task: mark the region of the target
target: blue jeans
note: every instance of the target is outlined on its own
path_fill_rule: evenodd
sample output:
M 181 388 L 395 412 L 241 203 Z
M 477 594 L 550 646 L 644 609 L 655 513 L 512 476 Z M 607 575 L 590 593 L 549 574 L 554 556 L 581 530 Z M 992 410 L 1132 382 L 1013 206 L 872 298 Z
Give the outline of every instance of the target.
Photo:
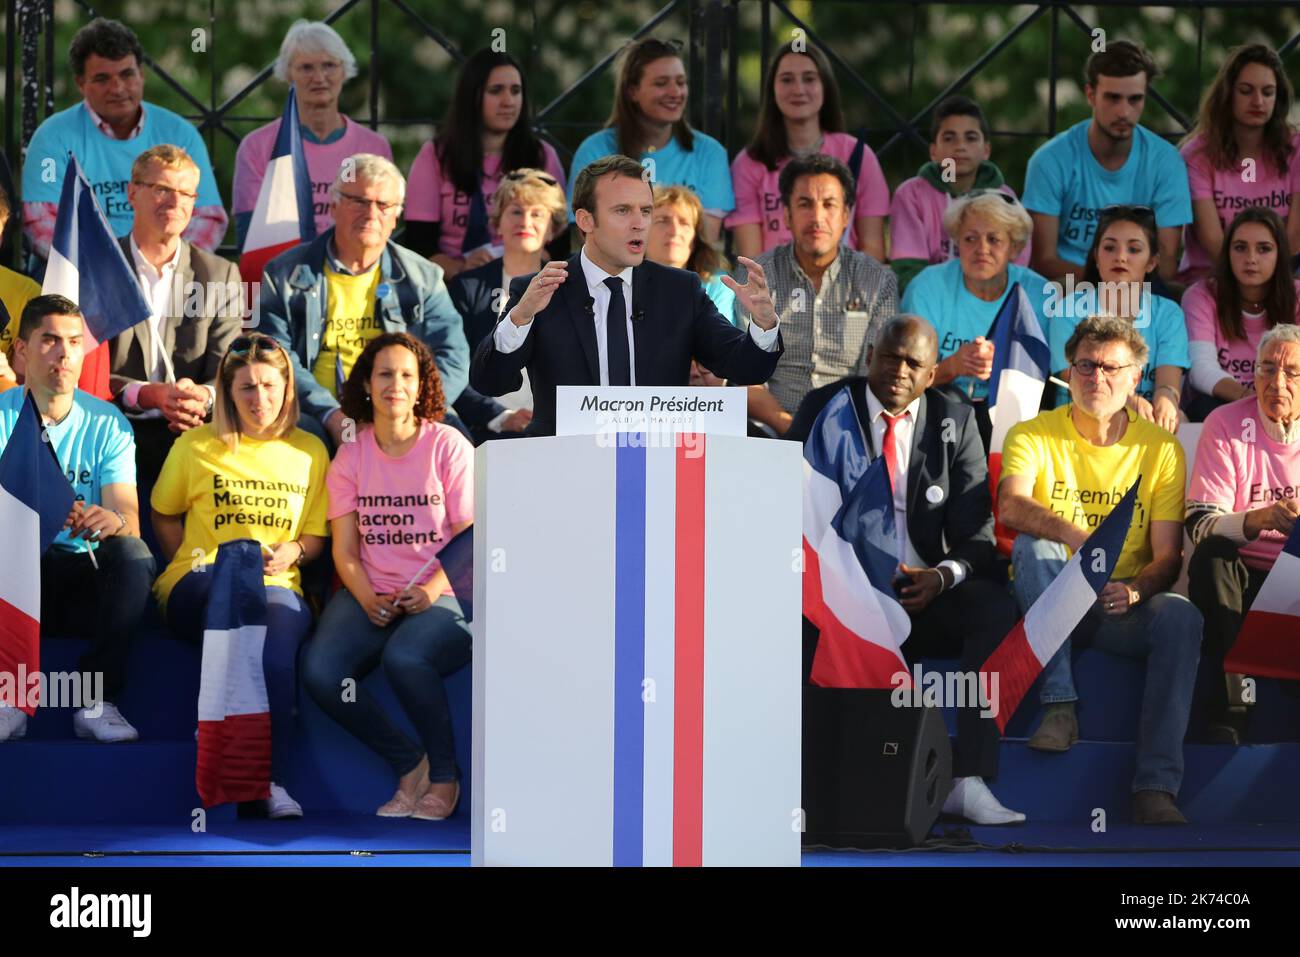
M 1202 615 L 1186 598 L 1168 591 L 1144 598 L 1139 605 L 1120 617 L 1106 615 L 1094 604 L 1044 670 L 1042 701 L 1074 701 L 1076 696 L 1069 666 L 1070 641 L 1090 644 L 1107 653 L 1146 660 L 1146 671 L 1137 738 L 1137 767 L 1132 790 L 1154 790 L 1177 794 L 1183 774 L 1183 742 L 1191 706 L 1202 637 Z M 1033 603 L 1066 564 L 1064 546 L 1022 534 L 1014 541 L 1012 557 L 1017 598 L 1023 610 Z
M 427 754 L 431 783 L 456 781 L 460 776 L 455 756 L 451 717 L 443 679 L 471 661 L 471 636 L 456 599 L 444 595 L 422 613 L 401 616 L 395 624 L 381 628 L 371 623 L 361 605 L 345 587 L 338 590 L 322 614 L 313 640 L 309 643 L 304 660 L 304 682 L 313 699 L 331 717 L 390 764 L 399 777 L 413 770 Z M 389 682 L 420 737 L 421 745 L 414 744 L 395 724 L 361 683 L 381 662 Z M 355 680 L 355 700 L 345 700 L 343 681 L 348 678 Z
M 311 612 L 301 597 L 290 589 L 269 585 L 267 591 L 267 628 L 263 651 L 263 662 L 271 719 L 272 751 L 272 780 L 284 783 L 292 753 L 297 651 L 311 624 Z M 177 638 L 202 646 L 205 616 L 213 574 L 208 570 L 189 572 L 175 585 L 168 598 L 166 617 L 168 627 Z

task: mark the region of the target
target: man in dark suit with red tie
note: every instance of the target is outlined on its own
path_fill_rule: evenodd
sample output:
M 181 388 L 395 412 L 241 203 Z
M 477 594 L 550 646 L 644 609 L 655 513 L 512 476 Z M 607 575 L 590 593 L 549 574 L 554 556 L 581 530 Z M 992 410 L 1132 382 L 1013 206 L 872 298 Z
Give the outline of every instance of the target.
M 605 386 L 683 386 L 689 383 L 692 358 L 718 376 L 740 385 L 759 384 L 770 378 L 782 351 L 778 322 L 761 267 L 741 256 L 750 273 L 745 285 L 723 277 L 753 319 L 748 330 L 737 329 L 716 310 L 695 273 L 645 261 L 646 239 L 653 209 L 653 191 L 640 163 L 625 156 L 612 155 L 593 162 L 578 174 L 574 188 L 574 215 L 585 241 L 582 251 L 565 262 L 555 260 L 533 275 L 513 280 L 510 300 L 492 335 L 485 338 L 473 354 L 470 384 L 484 395 L 503 395 L 520 387 L 522 369 L 527 368 L 535 402 L 529 436 L 555 433 L 556 385 Z
M 868 353 L 867 377 L 848 377 L 814 390 L 805 397 L 785 437 L 804 442 L 826 403 L 847 386 L 871 458 L 883 454 L 893 487 L 899 563 L 895 589 L 911 621 L 911 633 L 901 648 L 910 666 L 923 657 L 961 657 L 963 672 L 975 674 L 1019 619 L 1016 603 L 998 576 L 987 463 L 972 408 L 931 389 L 938 357 L 936 330 L 922 317 L 901 314 L 886 322 Z M 1023 822 L 1025 816 L 1002 806 L 984 782 L 997 774 L 999 737 L 993 709 L 968 700 L 948 703 L 958 707 L 953 789 L 942 810 L 981 825 Z M 805 673 L 811 661 L 811 647 L 806 647 Z

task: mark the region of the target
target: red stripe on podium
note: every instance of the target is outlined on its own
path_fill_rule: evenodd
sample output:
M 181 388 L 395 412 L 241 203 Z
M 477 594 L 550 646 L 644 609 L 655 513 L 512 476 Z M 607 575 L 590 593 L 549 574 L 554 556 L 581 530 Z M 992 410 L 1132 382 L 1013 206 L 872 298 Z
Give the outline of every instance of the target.
M 702 862 L 703 804 L 703 762 L 705 539 L 705 436 L 700 434 L 692 446 L 684 441 L 676 449 L 675 610 L 675 667 L 673 821 L 673 866 L 700 866 Z

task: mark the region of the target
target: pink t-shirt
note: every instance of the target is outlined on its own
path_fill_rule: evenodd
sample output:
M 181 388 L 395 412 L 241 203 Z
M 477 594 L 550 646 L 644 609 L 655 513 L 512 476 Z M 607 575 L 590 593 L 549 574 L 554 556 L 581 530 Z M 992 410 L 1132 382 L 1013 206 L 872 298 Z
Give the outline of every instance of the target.
M 890 209 L 890 260 L 914 259 L 924 261 L 932 265 L 948 261 L 957 255 L 956 247 L 943 227 L 943 215 L 954 198 L 949 194 L 936 188 L 922 177 L 918 176 L 904 181 L 895 192 Z M 1014 261 L 1019 265 L 1028 266 L 1030 257 L 1029 240 Z M 1016 192 L 1008 185 L 1004 184 L 997 189 L 1016 199 Z
M 342 442 L 327 475 L 330 521 L 355 511 L 358 517 L 361 561 L 373 589 L 380 594 L 402 590 L 430 557 L 437 554 L 451 537 L 451 525 L 474 520 L 473 446 L 453 427 L 442 423 L 422 422 L 416 443 L 398 459 L 385 454 L 375 441 L 373 426 L 362 427 L 354 442 Z M 437 567 L 436 562 L 420 579 L 426 583 Z M 453 594 L 448 586 L 443 594 Z
M 742 149 L 731 164 L 731 169 L 736 208 L 724 221 L 726 228 L 755 223 L 762 224 L 763 252 L 790 241 L 791 234 L 786 226 L 778 182 L 780 172 L 789 161 L 789 157 L 782 159 L 774 170 L 770 170 L 762 163 L 752 158 L 746 149 Z M 889 213 L 889 190 L 878 160 L 869 146 L 865 145 L 857 177 L 856 194 L 846 241 L 856 249 L 856 219 L 866 216 L 886 217 Z M 824 136 L 821 152 L 847 163 L 856 145 L 857 137 L 846 133 L 829 133 Z
M 1300 497 L 1300 442 L 1285 445 L 1268 436 L 1262 425 L 1256 396 L 1251 395 L 1215 409 L 1205 420 L 1198 443 L 1188 494 L 1188 502 L 1214 502 L 1231 513 L 1259 509 L 1280 500 Z M 1275 531 L 1263 530 L 1257 539 L 1240 548 L 1242 560 L 1252 567 L 1266 570 L 1272 567 L 1285 542 L 1285 536 Z
M 392 160 L 391 148 L 385 137 L 344 117 L 345 129 L 340 137 L 328 143 L 316 143 L 304 137 L 303 145 L 313 192 L 314 216 L 318 236 L 333 226 L 329 190 L 344 160 L 358 153 L 373 153 Z M 255 210 L 262 182 L 273 151 L 281 120 L 278 119 L 246 135 L 237 150 L 233 186 L 233 208 L 236 215 Z
M 1224 170 L 1214 169 L 1202 151 L 1203 137 L 1198 135 L 1179 150 L 1187 165 L 1191 198 L 1193 202 L 1209 198 L 1213 199 L 1225 234 L 1230 223 L 1241 210 L 1250 206 L 1264 206 L 1273 210 L 1285 221 L 1289 212 L 1292 194 L 1300 193 L 1300 133 L 1291 140 L 1295 148 L 1288 171 L 1284 174 L 1277 172 L 1271 162 L 1261 162 L 1256 166 L 1252 183 L 1243 180 L 1244 167 L 1239 166 Z M 1184 229 L 1184 252 L 1180 267 L 1180 281 L 1188 282 L 1204 277 L 1213 269 L 1212 260 L 1195 235 L 1194 224 L 1188 224 Z
M 1189 343 L 1200 341 L 1214 344 L 1220 368 L 1243 386 L 1253 387 L 1255 362 L 1259 343 L 1267 329 L 1266 316 L 1243 313 L 1242 317 L 1246 340 L 1225 338 L 1217 319 L 1217 307 L 1213 293 L 1207 280 L 1202 280 L 1189 287 L 1184 294 L 1182 305 L 1187 325 Z M 1300 281 L 1296 281 L 1297 294 L 1300 295 Z
M 439 253 L 458 257 L 463 254 L 462 246 L 469 218 L 470 199 L 468 194 L 457 190 L 451 180 L 443 176 L 443 171 L 436 161 L 433 141 L 425 143 L 413 162 L 408 178 L 405 215 L 408 220 L 440 222 Z M 501 154 L 485 155 L 482 182 L 484 200 L 490 215 L 492 199 L 500 179 Z M 554 178 L 562 191 L 566 186 L 564 171 L 554 148 L 543 141 L 544 170 Z M 501 238 L 493 230 L 492 243 L 499 246 Z

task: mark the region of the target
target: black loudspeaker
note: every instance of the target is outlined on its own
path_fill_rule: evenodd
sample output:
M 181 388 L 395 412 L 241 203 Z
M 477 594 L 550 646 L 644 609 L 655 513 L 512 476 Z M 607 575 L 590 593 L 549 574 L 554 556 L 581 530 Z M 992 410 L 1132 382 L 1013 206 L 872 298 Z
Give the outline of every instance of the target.
M 938 708 L 893 706 L 891 689 L 844 689 L 804 686 L 803 695 L 802 803 L 805 810 L 803 844 L 862 848 L 911 847 L 924 841 L 952 787 L 952 755 L 948 734 Z

